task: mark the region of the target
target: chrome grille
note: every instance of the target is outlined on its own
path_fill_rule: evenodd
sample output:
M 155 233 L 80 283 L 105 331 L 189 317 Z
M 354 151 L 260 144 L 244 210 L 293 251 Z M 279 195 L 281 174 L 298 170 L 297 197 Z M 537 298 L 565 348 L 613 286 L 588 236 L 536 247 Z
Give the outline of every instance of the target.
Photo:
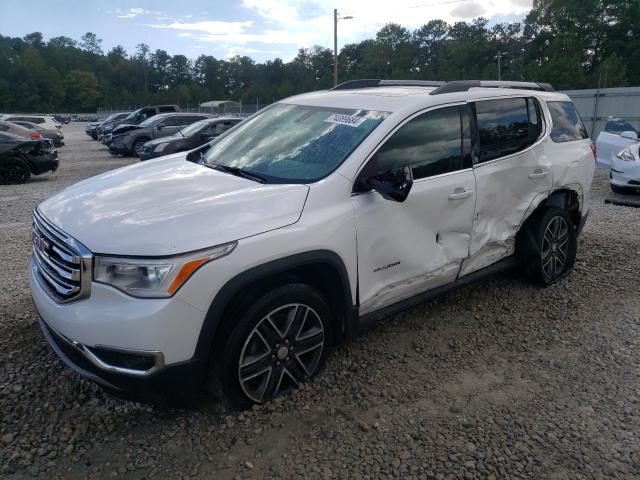
M 78 242 L 46 221 L 36 208 L 33 219 L 32 236 L 33 241 L 32 248 L 34 264 L 40 282 L 57 302 L 64 303 L 85 298 L 89 295 L 90 285 L 90 279 L 91 253 Z

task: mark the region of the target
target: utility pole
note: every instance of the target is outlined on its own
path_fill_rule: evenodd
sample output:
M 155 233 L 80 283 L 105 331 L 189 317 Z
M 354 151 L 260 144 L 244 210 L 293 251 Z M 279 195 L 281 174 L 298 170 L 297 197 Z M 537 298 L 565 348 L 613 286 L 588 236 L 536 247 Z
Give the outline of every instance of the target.
M 501 81 L 501 59 L 503 55 L 508 55 L 509 52 L 501 52 L 499 51 L 497 55 L 498 71 L 498 81 Z
M 334 9 L 334 70 L 333 74 L 334 84 L 334 88 L 338 83 L 338 65 L 337 42 L 337 34 L 338 14 L 337 9 Z
M 339 17 L 337 9 L 334 9 L 334 69 L 333 76 L 334 82 L 334 86 L 337 86 L 338 82 L 338 67 L 337 34 L 338 19 L 345 20 L 354 18 L 350 16 Z

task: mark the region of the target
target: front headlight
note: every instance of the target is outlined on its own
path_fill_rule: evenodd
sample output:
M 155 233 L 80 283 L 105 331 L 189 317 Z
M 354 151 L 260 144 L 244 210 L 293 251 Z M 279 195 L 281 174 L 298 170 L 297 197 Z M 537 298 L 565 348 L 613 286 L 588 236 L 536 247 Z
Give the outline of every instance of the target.
M 167 258 L 128 258 L 105 256 L 95 256 L 94 260 L 93 281 L 110 285 L 132 296 L 146 298 L 164 298 L 172 296 L 192 275 L 202 265 L 231 253 L 238 242 L 233 242 L 216 247 L 188 254 Z
M 164 142 L 166 143 L 161 143 L 156 146 L 154 150 L 156 152 L 161 152 L 165 150 L 170 144 L 169 142 Z
M 624 149 L 617 154 L 617 158 L 624 161 L 631 162 L 639 161 L 638 154 L 638 146 L 631 146 Z

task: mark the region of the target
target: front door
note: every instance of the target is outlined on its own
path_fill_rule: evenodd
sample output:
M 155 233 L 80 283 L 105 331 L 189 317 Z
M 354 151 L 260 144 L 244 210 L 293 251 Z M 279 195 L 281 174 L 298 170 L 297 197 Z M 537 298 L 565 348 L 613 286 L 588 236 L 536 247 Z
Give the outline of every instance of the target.
M 352 198 L 356 221 L 357 236 L 360 314 L 366 314 L 456 279 L 461 263 L 468 255 L 471 228 L 475 205 L 475 180 L 471 165 L 470 116 L 468 107 L 456 105 L 432 110 L 416 115 L 395 130 L 369 161 L 357 178 L 355 192 Z M 361 187 L 363 180 L 376 173 L 410 167 L 415 181 L 407 199 L 402 203 L 385 199 L 378 193 Z

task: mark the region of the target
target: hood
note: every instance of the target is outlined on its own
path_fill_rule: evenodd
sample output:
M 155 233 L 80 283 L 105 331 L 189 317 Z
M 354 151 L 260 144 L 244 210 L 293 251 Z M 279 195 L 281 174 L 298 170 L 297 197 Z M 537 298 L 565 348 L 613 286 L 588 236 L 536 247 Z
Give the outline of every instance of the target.
M 131 130 L 142 128 L 138 125 L 128 124 L 121 124 L 116 127 L 115 127 L 112 132 L 114 136 L 115 135 L 123 134 Z
M 173 135 L 159 138 L 146 142 L 145 146 L 154 147 L 154 148 L 158 145 L 164 143 L 170 143 L 174 144 L 186 138 L 184 137 L 178 134 L 179 135 Z
M 308 192 L 307 185 L 261 184 L 187 161 L 183 153 L 114 170 L 78 183 L 41 203 L 38 208 L 49 221 L 78 240 L 93 252 L 124 255 L 153 256 L 171 255 L 205 248 L 237 240 L 295 223 L 299 220 Z

